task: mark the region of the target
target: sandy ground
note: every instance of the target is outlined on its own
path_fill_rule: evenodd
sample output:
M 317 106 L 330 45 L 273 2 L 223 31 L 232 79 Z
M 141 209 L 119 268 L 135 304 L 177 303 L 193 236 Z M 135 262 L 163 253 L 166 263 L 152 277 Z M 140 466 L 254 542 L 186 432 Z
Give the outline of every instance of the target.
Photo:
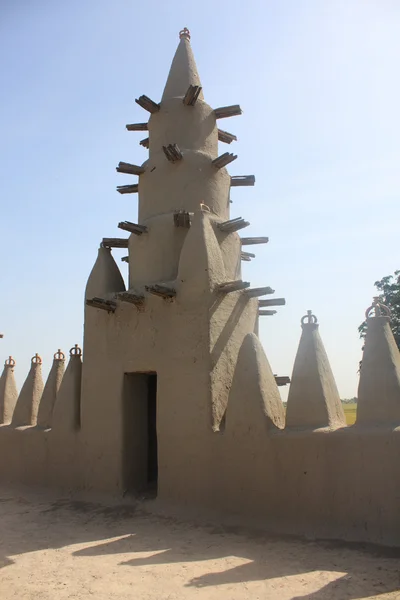
M 140 506 L 104 504 L 66 498 L 61 499 L 44 492 L 0 489 L 0 600 L 34 600 L 82 599 L 111 600 L 127 599 L 144 600 L 206 599 L 233 600 L 285 600 L 299 598 L 318 600 L 345 600 L 367 598 L 400 599 L 400 550 L 333 543 L 318 543 L 287 539 L 277 539 L 236 530 L 188 524 L 149 514 Z

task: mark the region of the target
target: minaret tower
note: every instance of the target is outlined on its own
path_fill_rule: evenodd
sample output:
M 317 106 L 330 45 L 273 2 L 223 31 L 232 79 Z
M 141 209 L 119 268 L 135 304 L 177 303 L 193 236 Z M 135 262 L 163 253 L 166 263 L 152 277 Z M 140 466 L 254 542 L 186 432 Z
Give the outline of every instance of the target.
M 207 205 L 213 218 L 220 223 L 229 219 L 229 196 L 231 177 L 224 166 L 236 158 L 233 154 L 226 153 L 218 159 L 218 138 L 217 117 L 240 114 L 239 106 L 213 110 L 204 100 L 201 84 L 191 47 L 189 30 L 185 29 L 180 32 L 180 41 L 176 51 L 160 103 L 153 102 L 144 95 L 135 101 L 150 113 L 148 124 L 128 125 L 128 130 L 140 126 L 148 128 L 149 138 L 141 143 L 149 147 L 149 158 L 140 167 L 121 162 L 117 170 L 130 174 L 134 172 L 140 176 L 138 185 L 118 186 L 119 193 L 139 192 L 139 205 L 138 226 L 132 231 L 129 241 L 129 288 L 149 284 L 176 280 L 180 253 L 192 215 L 202 202 Z M 225 133 L 225 140 L 230 142 L 236 137 Z M 240 260 L 235 266 L 239 268 L 232 276 L 240 276 Z
M 190 32 L 185 28 L 180 33 L 180 39 L 160 103 L 141 95 L 135 102 L 151 114 L 148 122 L 126 125 L 129 131 L 148 131 L 150 136 L 139 143 L 149 149 L 149 157 L 141 166 L 120 161 L 117 172 L 140 177 L 138 183 L 118 186 L 118 193 L 139 193 L 138 222 L 120 221 L 119 228 L 130 233 L 129 238 L 104 238 L 94 267 L 87 282 L 81 406 L 82 439 L 88 466 L 84 485 L 120 489 L 142 486 L 146 478 L 144 462 L 156 452 L 145 444 L 157 437 L 159 491 L 166 498 L 174 498 L 183 484 L 195 495 L 208 492 L 211 482 L 207 480 L 215 436 L 223 429 L 230 390 L 237 367 L 245 380 L 248 364 L 255 360 L 249 344 L 243 350 L 239 367 L 236 362 L 245 336 L 257 331 L 258 315 L 270 315 L 275 311 L 259 310 L 259 306 L 274 306 L 274 300 L 257 301 L 259 296 L 274 293 L 269 287 L 251 289 L 241 278 L 241 260 L 249 260 L 253 255 L 242 251 L 242 245 L 266 243 L 269 238 L 240 238 L 237 232 L 250 224 L 240 217 L 230 219 L 230 186 L 254 185 L 254 175 L 231 177 L 225 167 L 238 157 L 230 152 L 218 153 L 218 142 L 232 143 L 236 137 L 216 127 L 219 119 L 242 114 L 238 104 L 214 109 L 205 102 L 190 43 Z M 114 247 L 128 248 L 129 280 L 127 290 L 110 251 Z M 143 408 L 156 389 L 156 405 L 147 411 Z M 266 359 L 258 362 L 251 371 L 261 369 Z M 154 432 L 147 428 L 156 413 Z M 190 485 L 193 469 L 198 473 Z M 278 392 L 272 376 L 271 386 Z

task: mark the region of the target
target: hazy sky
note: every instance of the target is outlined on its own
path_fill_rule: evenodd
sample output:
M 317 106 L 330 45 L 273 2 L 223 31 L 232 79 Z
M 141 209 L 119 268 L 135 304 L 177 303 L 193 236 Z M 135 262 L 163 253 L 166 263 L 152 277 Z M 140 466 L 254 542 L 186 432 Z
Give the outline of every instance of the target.
M 260 335 L 275 374 L 290 375 L 300 334 L 300 318 L 310 308 L 318 315 L 321 332 L 342 398 L 356 394 L 357 372 L 361 344 L 356 330 L 374 293 L 373 282 L 400 267 L 399 237 L 400 197 L 400 82 L 400 3 L 396 0 L 259 0 L 216 2 L 103 0 L 0 0 L 1 109 L 0 114 L 1 289 L 0 300 L 0 359 L 15 355 L 19 384 L 25 379 L 31 355 L 39 351 L 49 369 L 53 352 L 82 341 L 83 291 L 103 236 L 119 236 L 118 221 L 137 219 L 137 198 L 116 193 L 115 187 L 127 179 L 114 171 L 119 160 L 141 164 L 148 154 L 138 143 L 144 134 L 125 131 L 125 123 L 144 121 L 148 116 L 133 100 L 143 93 L 159 100 L 177 43 L 179 30 L 186 25 L 191 31 L 193 48 L 207 101 L 214 106 L 241 103 L 244 115 L 223 121 L 223 128 L 238 135 L 238 142 L 229 147 L 240 156 L 230 169 L 231 174 L 256 174 L 256 187 L 232 189 L 232 217 L 241 216 L 252 222 L 245 235 L 269 235 L 270 244 L 255 248 L 257 259 L 244 265 L 243 278 L 255 285 L 269 285 L 288 301 L 275 317 L 262 319 Z M 118 261 L 125 252 L 114 251 Z M 124 276 L 128 265 L 121 263 Z

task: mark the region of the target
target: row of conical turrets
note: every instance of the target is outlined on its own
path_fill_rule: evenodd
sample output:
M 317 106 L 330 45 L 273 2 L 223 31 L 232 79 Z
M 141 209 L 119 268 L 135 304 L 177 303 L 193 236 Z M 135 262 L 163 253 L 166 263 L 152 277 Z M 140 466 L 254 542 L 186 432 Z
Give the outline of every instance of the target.
M 42 358 L 37 354 L 32 358 L 30 370 L 19 394 L 15 381 L 14 372 L 16 361 L 10 356 L 5 362 L 4 369 L 0 379 L 0 424 L 10 424 L 15 427 L 28 426 L 37 426 L 44 429 L 51 428 L 59 430 L 73 431 L 79 427 L 80 417 L 80 397 L 82 362 L 80 348 L 76 345 L 70 351 L 70 358 L 67 368 L 65 368 L 65 354 L 59 350 L 54 354 L 52 366 L 45 385 L 42 376 Z
M 362 425 L 386 425 L 395 426 L 400 425 L 400 353 L 395 341 L 390 325 L 390 311 L 375 299 L 373 304 L 366 312 L 367 331 L 361 365 L 358 392 L 356 423 Z M 327 355 L 318 331 L 317 318 L 309 312 L 302 320 L 302 334 L 294 366 L 292 380 L 287 403 L 286 427 L 339 427 L 345 424 L 343 409 Z
M 79 427 L 81 372 L 82 366 L 80 349 L 76 345 L 70 352 L 70 361 L 65 372 L 65 355 L 59 350 L 54 356 L 53 364 L 45 385 L 42 379 L 40 358 L 37 354 L 33 357 L 30 371 L 19 395 L 14 377 L 15 360 L 10 357 L 6 360 L 0 380 L 0 423 L 17 426 L 38 426 L 44 428 L 75 430 Z M 339 394 L 326 352 L 320 336 L 316 317 L 310 311 L 302 320 L 302 333 L 294 365 L 286 413 L 286 428 L 335 428 L 345 426 L 345 418 Z M 393 336 L 390 325 L 390 315 L 384 306 L 376 301 L 367 312 L 367 332 L 360 375 L 356 424 L 400 426 L 400 353 Z

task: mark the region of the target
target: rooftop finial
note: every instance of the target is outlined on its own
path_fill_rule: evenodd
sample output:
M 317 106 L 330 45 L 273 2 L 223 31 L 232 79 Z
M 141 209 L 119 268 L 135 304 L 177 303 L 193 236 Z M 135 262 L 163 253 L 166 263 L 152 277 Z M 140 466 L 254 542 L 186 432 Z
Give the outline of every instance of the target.
M 190 40 L 190 32 L 188 28 L 184 27 L 179 33 L 179 37 L 180 39 L 184 38 L 188 40 Z
M 390 318 L 391 315 L 389 307 L 388 307 L 381 302 L 379 297 L 374 297 L 372 305 L 367 309 L 365 315 L 367 319 L 373 316 L 377 317 L 384 316 Z
M 311 310 L 307 310 L 307 315 L 303 316 L 301 320 L 301 325 L 304 326 L 304 324 L 314 324 L 314 325 L 318 323 L 318 321 L 317 317 L 313 314 Z

